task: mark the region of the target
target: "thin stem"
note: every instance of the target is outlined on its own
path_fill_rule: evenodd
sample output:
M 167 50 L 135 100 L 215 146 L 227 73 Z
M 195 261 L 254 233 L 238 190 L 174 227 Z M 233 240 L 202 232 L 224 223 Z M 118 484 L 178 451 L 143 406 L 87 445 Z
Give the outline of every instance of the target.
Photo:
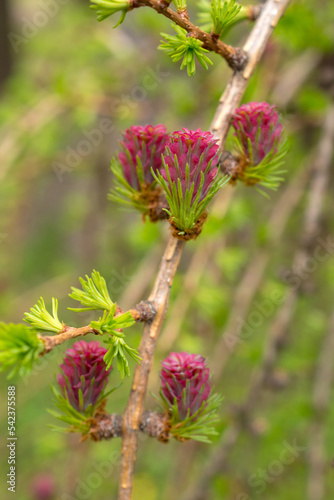
M 89 325 L 79 328 L 71 327 L 64 325 L 63 330 L 56 335 L 48 336 L 39 336 L 45 344 L 45 348 L 41 355 L 43 355 L 51 351 L 55 347 L 69 340 L 92 333 L 98 335 L 102 334 L 100 332 L 94 329 Z M 155 311 L 152 304 L 148 301 L 142 301 L 133 308 L 129 310 L 134 320 L 138 322 L 148 322 L 152 320 L 155 314 Z M 115 316 L 122 314 L 122 310 L 118 309 Z
M 56 335 L 50 336 L 40 336 L 45 345 L 45 350 L 40 354 L 43 355 L 51 351 L 55 347 L 69 340 L 92 333 L 98 334 L 100 333 L 94 330 L 90 327 L 92 326 L 88 325 L 80 328 L 68 327 L 64 327 L 68 329 L 62 333 Z
M 122 459 L 120 484 L 119 491 L 119 500 L 130 500 L 132 493 L 134 470 L 138 440 L 138 434 L 140 427 L 141 416 L 143 412 L 145 395 L 147 390 L 148 380 L 152 365 L 158 336 L 167 311 L 171 286 L 181 257 L 184 246 L 184 241 L 176 239 L 170 236 L 165 252 L 163 256 L 155 283 L 151 294 L 149 300 L 153 306 L 156 314 L 152 322 L 147 324 L 144 329 L 139 349 L 139 354 L 142 359 L 141 364 L 136 366 L 130 396 L 124 416 L 123 425 Z

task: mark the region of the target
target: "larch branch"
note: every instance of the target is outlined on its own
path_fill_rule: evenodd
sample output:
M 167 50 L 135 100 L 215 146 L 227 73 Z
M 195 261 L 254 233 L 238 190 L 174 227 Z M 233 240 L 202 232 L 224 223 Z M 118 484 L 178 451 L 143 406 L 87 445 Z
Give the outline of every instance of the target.
M 124 416 L 123 431 L 121 476 L 119 490 L 119 500 L 130 500 L 132 496 L 134 469 L 136 457 L 140 419 L 143 412 L 144 400 L 147 388 L 149 374 L 151 369 L 157 340 L 163 321 L 167 311 L 170 289 L 184 246 L 184 242 L 171 237 L 161 263 L 154 287 L 149 300 L 157 313 L 151 324 L 145 326 L 139 350 L 139 354 L 143 360 L 140 366 L 136 367 L 130 396 Z M 242 96 L 249 79 L 255 68 L 262 54 L 271 33 L 288 4 L 290 0 L 269 0 L 264 6 L 244 48 L 248 55 L 248 63 L 242 73 L 235 72 L 224 94 L 224 99 L 220 101 L 211 129 L 221 141 L 220 146 L 224 146 L 227 131 L 229 127 L 229 119 Z M 147 5 L 150 1 L 156 6 L 155 0 L 144 0 Z M 168 9 L 164 3 L 161 13 Z M 172 18 L 175 14 L 172 10 L 173 14 L 166 16 Z

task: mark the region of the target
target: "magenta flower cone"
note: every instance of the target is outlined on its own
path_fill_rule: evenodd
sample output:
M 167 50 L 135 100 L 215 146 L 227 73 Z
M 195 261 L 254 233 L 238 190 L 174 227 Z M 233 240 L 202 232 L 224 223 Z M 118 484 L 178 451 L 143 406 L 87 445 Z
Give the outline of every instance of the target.
M 177 184 L 178 179 L 180 179 L 183 193 L 183 195 L 193 182 L 194 186 L 193 200 L 196 196 L 200 187 L 201 173 L 204 172 L 204 183 L 202 187 L 199 200 L 201 201 L 207 195 L 216 175 L 218 171 L 217 165 L 219 160 L 219 147 L 212 134 L 208 132 L 204 132 L 199 129 L 192 131 L 185 128 L 183 130 L 174 132 L 171 136 L 169 144 L 164 155 L 165 162 L 168 167 L 171 181 Z M 164 179 L 168 182 L 168 174 L 163 166 L 161 173 Z M 186 179 L 186 172 L 187 164 L 189 167 L 189 180 Z
M 71 405 L 78 411 L 85 411 L 90 404 L 94 407 L 106 386 L 109 375 L 112 369 L 107 370 L 103 358 L 107 351 L 97 342 L 91 342 L 79 341 L 74 344 L 72 348 L 67 350 L 65 354 L 64 363 L 60 366 L 62 373 L 56 377 L 64 395 L 67 396 Z M 81 389 L 83 397 L 83 404 L 80 404 L 79 397 L 79 390 Z
M 154 172 L 160 169 L 162 162 L 161 156 L 169 142 L 169 137 L 166 132 L 166 127 L 162 124 L 155 126 L 150 125 L 144 126 L 133 126 L 125 131 L 124 138 L 120 143 L 122 151 L 118 155 L 119 160 L 123 170 L 124 176 L 128 183 L 136 190 L 140 190 L 140 182 L 137 173 L 137 164 L 139 159 L 143 166 L 144 182 L 148 186 L 154 181 L 151 171 L 152 167 Z
M 211 388 L 209 383 L 210 371 L 206 365 L 206 361 L 202 356 L 183 352 L 177 353 L 172 352 L 162 363 L 161 378 L 161 387 L 163 395 L 172 407 L 176 398 L 180 419 L 183 420 L 188 416 L 188 410 L 190 416 L 194 415 L 208 398 L 211 392 Z
M 253 165 L 258 165 L 270 152 L 277 153 L 278 147 L 282 140 L 282 125 L 279 121 L 279 116 L 274 105 L 272 106 L 265 102 L 253 102 L 240 106 L 232 116 L 231 123 L 235 130 L 234 135 L 240 140 L 245 157 L 250 160 Z M 249 142 L 251 146 L 252 151 L 250 151 Z

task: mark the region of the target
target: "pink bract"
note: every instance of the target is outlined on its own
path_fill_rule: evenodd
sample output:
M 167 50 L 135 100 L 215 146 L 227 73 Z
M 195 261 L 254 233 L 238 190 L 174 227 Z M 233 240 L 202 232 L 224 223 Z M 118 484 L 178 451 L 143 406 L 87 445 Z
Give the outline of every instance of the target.
M 207 195 L 215 177 L 218 171 L 217 165 L 219 161 L 219 147 L 211 132 L 204 132 L 199 129 L 193 131 L 185 128 L 180 131 L 176 131 L 171 135 L 169 144 L 164 155 L 165 162 L 168 167 L 171 181 L 177 184 L 178 179 L 180 179 L 183 193 L 194 183 L 194 188 L 193 199 L 197 196 L 200 185 L 202 171 L 204 175 L 204 183 L 199 198 L 200 202 Z M 165 168 L 163 166 L 161 173 L 164 179 L 168 182 L 168 176 Z M 187 164 L 189 167 L 189 181 L 186 180 L 186 172 Z
M 236 110 L 232 117 L 231 122 L 235 130 L 234 135 L 240 139 L 245 156 L 250 160 L 249 141 L 252 147 L 253 160 L 253 164 L 257 165 L 271 152 L 276 153 L 280 142 L 282 141 L 282 125 L 279 121 L 279 116 L 274 105 L 272 106 L 265 102 L 252 102 L 243 105 Z
M 123 169 L 125 179 L 134 189 L 139 190 L 140 188 L 136 167 L 139 158 L 142 164 L 144 175 L 144 182 L 148 185 L 154 181 L 151 171 L 152 167 L 154 172 L 160 169 L 162 163 L 161 156 L 169 142 L 169 137 L 163 124 L 155 126 L 151 125 L 143 126 L 133 126 L 125 131 L 123 141 L 120 143 L 122 151 L 118 154 L 118 157 Z
M 63 372 L 56 377 L 64 395 L 68 397 L 70 403 L 77 411 L 85 411 L 89 404 L 95 405 L 99 398 L 107 383 L 108 377 L 112 369 L 107 370 L 103 358 L 107 351 L 106 349 L 100 346 L 99 342 L 91 342 L 79 341 L 74 344 L 72 348 L 68 349 L 65 354 L 64 362 L 60 367 Z M 81 389 L 83 397 L 83 407 L 80 406 L 79 397 L 79 390 Z
M 206 364 L 205 358 L 199 355 L 183 352 L 177 353 L 173 352 L 162 362 L 161 379 L 161 383 L 162 393 L 172 406 L 176 397 L 180 418 L 181 420 L 185 419 L 189 410 L 189 414 L 192 415 L 197 412 L 204 402 L 206 402 L 211 392 L 211 388 L 209 383 L 210 371 Z

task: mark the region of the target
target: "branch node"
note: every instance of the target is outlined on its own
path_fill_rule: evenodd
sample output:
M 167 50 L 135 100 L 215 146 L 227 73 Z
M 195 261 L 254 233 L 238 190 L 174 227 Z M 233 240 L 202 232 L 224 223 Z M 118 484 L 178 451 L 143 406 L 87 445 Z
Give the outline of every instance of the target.
M 161 442 L 167 443 L 170 438 L 169 429 L 170 431 L 170 423 L 168 415 L 147 410 L 143 413 L 140 425 L 140 430 L 146 434 L 151 437 L 157 438 Z
M 123 419 L 122 415 L 114 414 L 109 415 L 105 414 L 98 419 L 93 419 L 93 424 L 90 430 L 90 438 L 94 441 L 108 440 L 115 437 L 122 437 L 122 427 Z
M 136 321 L 145 322 L 147 323 L 152 321 L 154 318 L 156 314 L 156 312 L 151 301 L 141 301 L 140 303 L 136 305 L 134 309 L 131 310 L 132 315 L 133 317 Z
M 227 61 L 230 67 L 234 70 L 238 71 L 242 71 L 245 67 L 248 61 L 248 55 L 243 49 L 239 47 L 233 48 L 231 46 L 231 52 L 226 58 Z

